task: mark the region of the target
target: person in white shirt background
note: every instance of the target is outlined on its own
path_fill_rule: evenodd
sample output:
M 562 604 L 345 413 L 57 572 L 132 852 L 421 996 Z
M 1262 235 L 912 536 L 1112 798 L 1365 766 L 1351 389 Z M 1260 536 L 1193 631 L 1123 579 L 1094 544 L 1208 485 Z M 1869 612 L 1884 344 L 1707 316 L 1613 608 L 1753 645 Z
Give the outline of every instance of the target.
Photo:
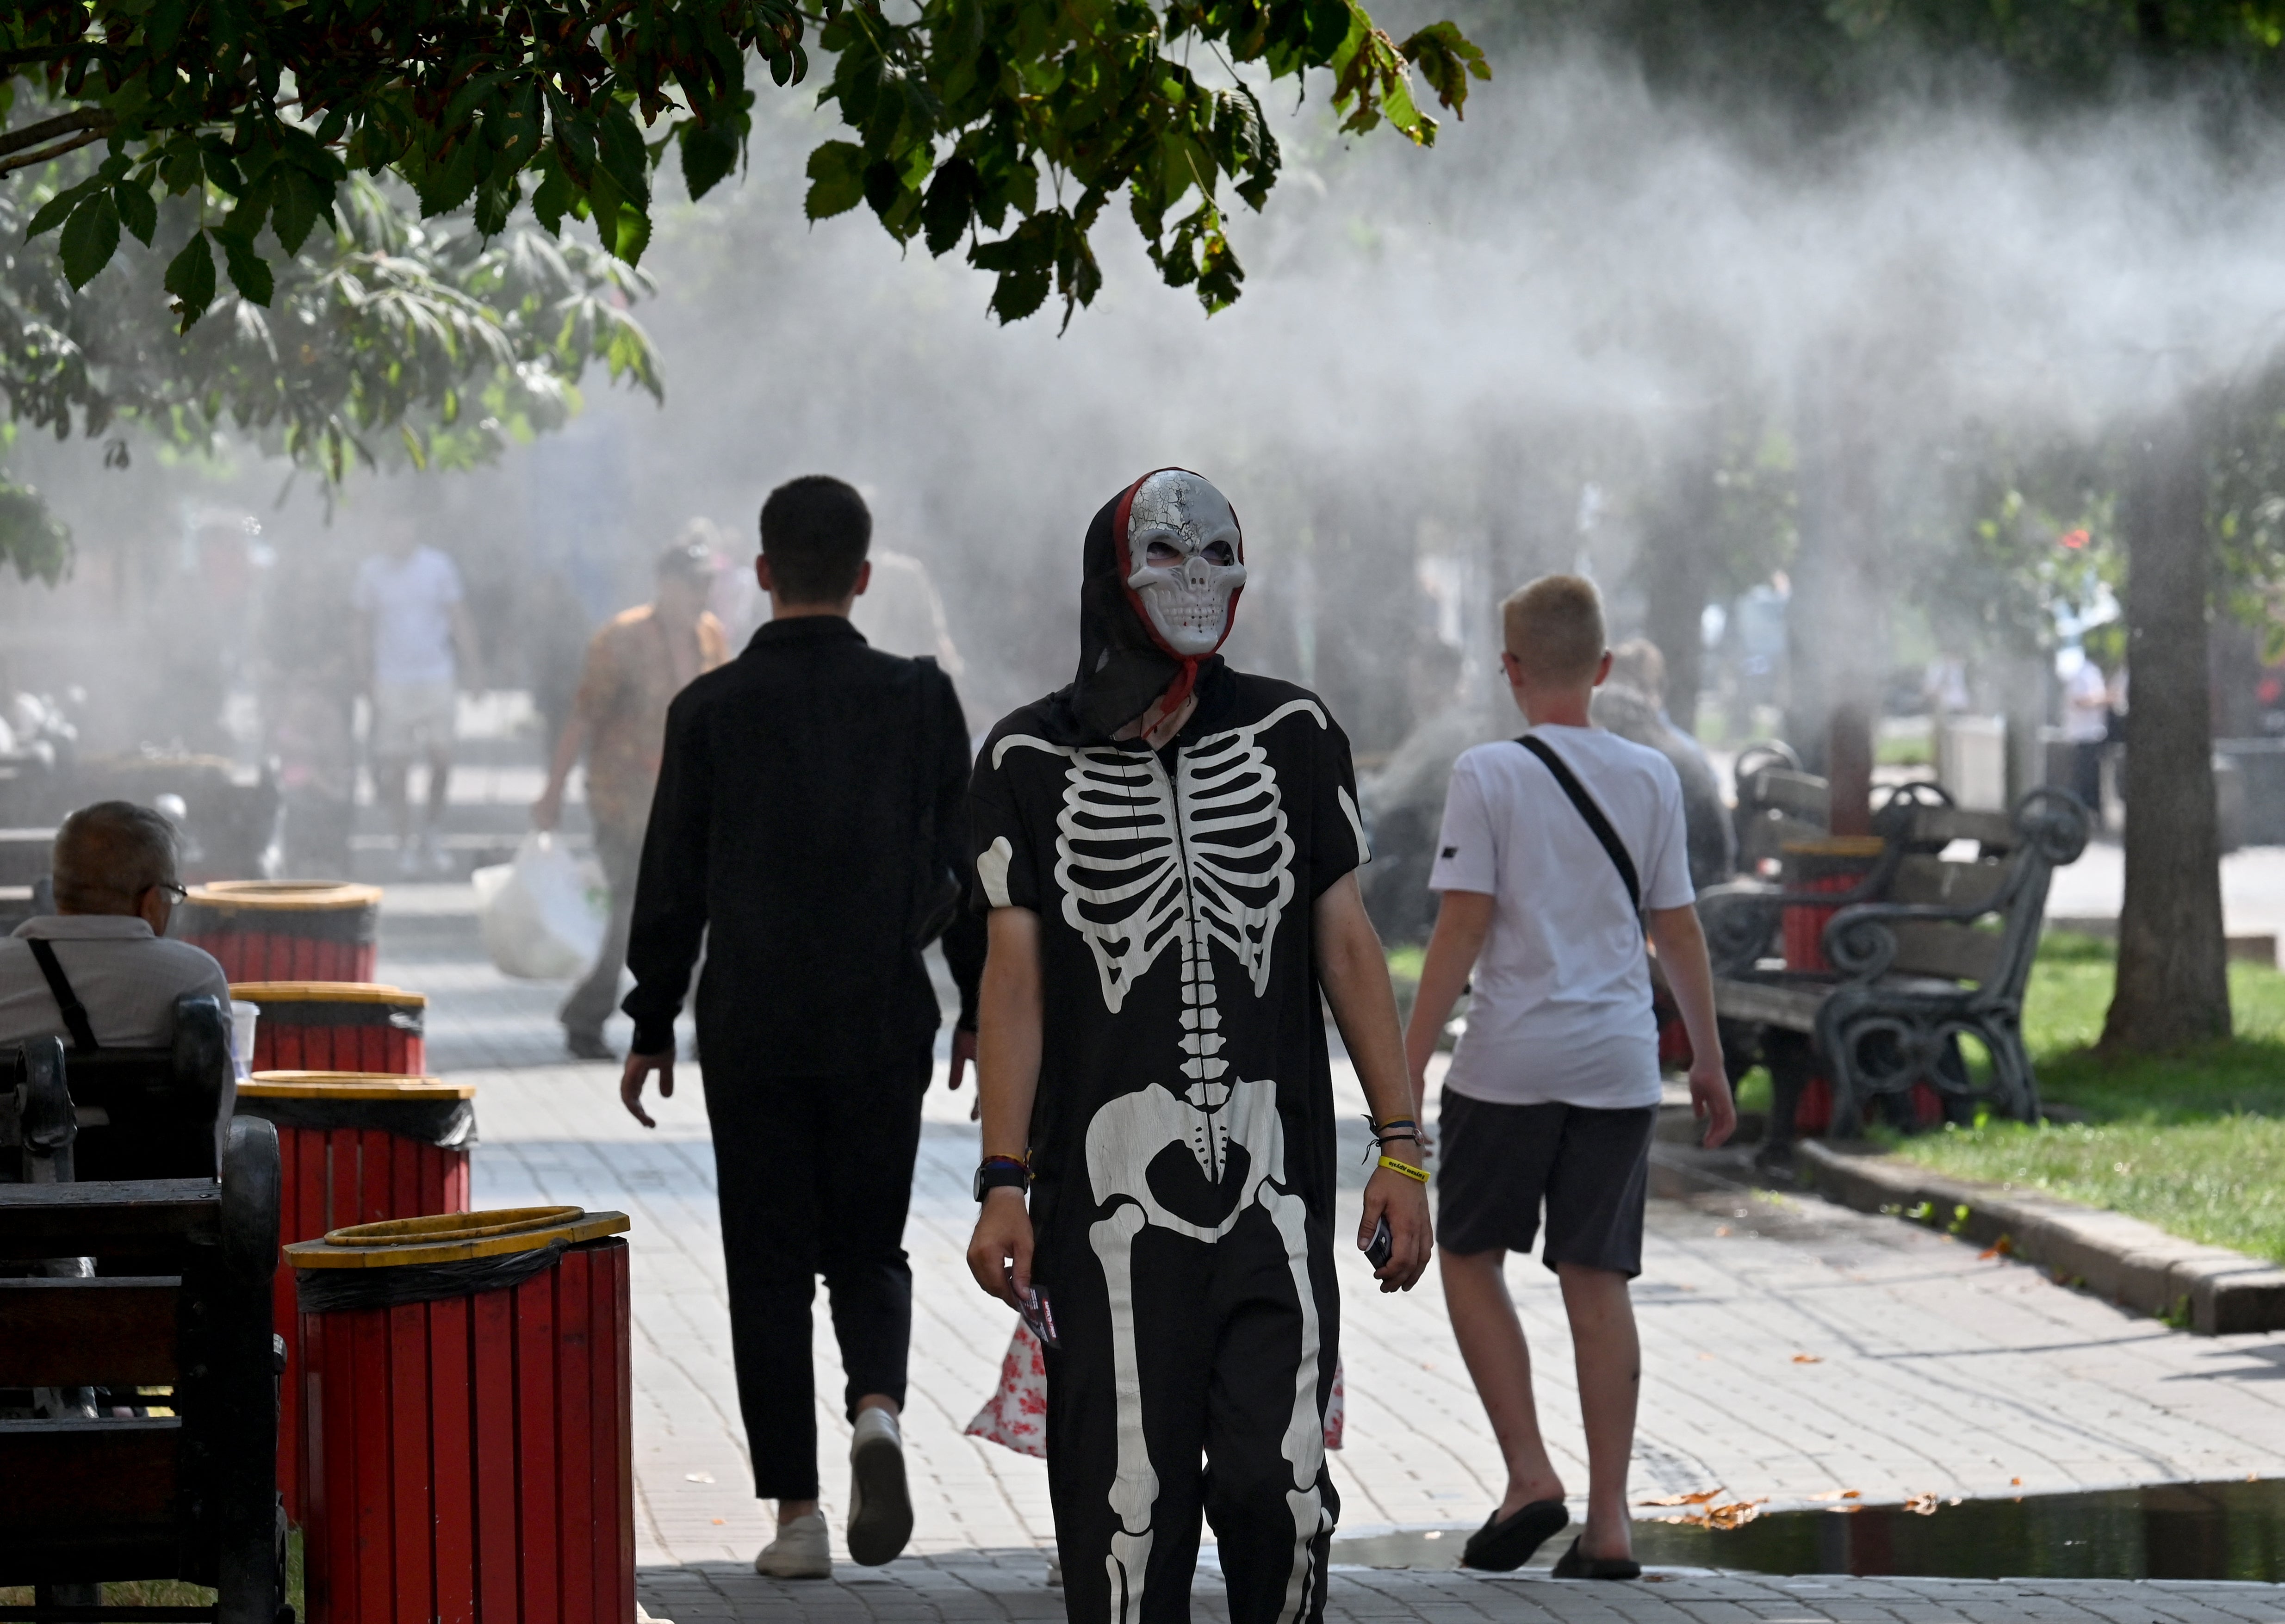
M 1417 1110 L 1440 1032 L 1472 972 L 1468 1023 L 1443 1084 L 1439 1117 L 1439 1259 L 1454 1331 L 1507 1463 L 1504 1498 L 1463 1552 L 1466 1566 L 1512 1572 L 1568 1522 L 1564 1489 L 1544 1447 L 1534 1402 L 1528 1351 L 1504 1273 L 1508 1251 L 1528 1251 L 1544 1222 L 1543 1264 L 1558 1275 L 1572 1330 L 1590 1464 L 1585 1526 L 1554 1569 L 1555 1578 L 1635 1578 L 1626 1484 L 1641 1370 L 1628 1282 L 1640 1270 L 1649 1148 L 1662 1093 L 1645 937 L 1655 949 L 1692 1044 L 1690 1092 L 1710 1147 L 1724 1142 L 1735 1122 L 1716 1026 L 1711 975 L 1689 873 L 1681 782 L 1666 756 L 1591 725 L 1589 701 L 1612 668 L 1598 594 L 1582 577 L 1554 575 L 1534 582 L 1503 603 L 1504 672 L 1530 727 L 1525 740 L 1478 745 L 1456 763 L 1430 885 L 1442 895 L 1406 1039 Z
M 389 520 L 382 551 L 362 561 L 352 597 L 357 615 L 359 667 L 370 683 L 371 718 L 367 746 L 378 795 L 391 814 L 401 874 L 418 873 L 423 859 L 440 873 L 447 864 L 437 844 L 437 828 L 447 800 L 459 687 L 475 683 L 478 666 L 476 646 L 458 569 L 445 553 L 420 543 L 412 520 Z M 410 768 L 423 755 L 429 767 L 425 820 L 416 845 L 408 791 Z
M 43 941 L 85 1013 L 92 1036 L 102 1047 L 164 1047 L 173 1041 L 176 1001 L 185 995 L 212 995 L 229 1011 L 231 995 L 225 976 L 215 958 L 189 943 L 164 938 L 173 907 L 184 893 L 177 877 L 177 835 L 172 823 L 151 808 L 117 801 L 95 804 L 71 813 L 58 829 L 51 860 L 56 913 L 27 919 L 0 943 L 0 1053 L 28 1040 L 56 1036 L 74 1046 L 62 1008 L 30 944 Z

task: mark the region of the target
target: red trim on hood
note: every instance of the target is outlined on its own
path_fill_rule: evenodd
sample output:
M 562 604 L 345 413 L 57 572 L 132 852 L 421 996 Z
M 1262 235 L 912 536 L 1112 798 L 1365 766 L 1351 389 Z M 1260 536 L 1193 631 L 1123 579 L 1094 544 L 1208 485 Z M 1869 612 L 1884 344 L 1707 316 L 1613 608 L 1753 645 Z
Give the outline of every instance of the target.
M 1134 571 L 1129 548 L 1129 528 L 1132 502 L 1141 484 L 1161 471 L 1187 472 L 1205 482 L 1205 476 L 1189 469 L 1171 465 L 1153 469 L 1134 481 L 1120 495 L 1113 522 L 1115 556 L 1121 590 L 1146 634 L 1161 651 L 1179 663 L 1182 669 L 1159 698 L 1162 717 L 1172 715 L 1191 694 L 1202 661 L 1219 650 L 1233 629 L 1242 584 L 1231 592 L 1222 632 L 1206 656 L 1184 656 L 1168 646 L 1157 629 L 1137 592 L 1127 584 Z M 1243 527 L 1231 504 L 1231 513 L 1238 530 L 1237 562 L 1245 562 Z

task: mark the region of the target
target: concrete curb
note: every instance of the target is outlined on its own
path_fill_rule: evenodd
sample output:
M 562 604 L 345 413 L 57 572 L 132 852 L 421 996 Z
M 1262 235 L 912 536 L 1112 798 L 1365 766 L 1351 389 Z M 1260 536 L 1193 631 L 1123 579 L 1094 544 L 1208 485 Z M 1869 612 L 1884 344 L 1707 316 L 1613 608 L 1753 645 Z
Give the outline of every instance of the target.
M 2230 1250 L 2182 1240 L 2139 1220 L 2057 1198 L 1943 1177 L 1873 1149 L 1802 1140 L 1794 1147 L 1794 1167 L 1802 1185 L 1857 1212 L 1892 1212 L 2040 1266 L 2060 1279 L 2143 1313 L 2175 1318 L 2202 1336 L 2285 1329 L 2285 1269 Z

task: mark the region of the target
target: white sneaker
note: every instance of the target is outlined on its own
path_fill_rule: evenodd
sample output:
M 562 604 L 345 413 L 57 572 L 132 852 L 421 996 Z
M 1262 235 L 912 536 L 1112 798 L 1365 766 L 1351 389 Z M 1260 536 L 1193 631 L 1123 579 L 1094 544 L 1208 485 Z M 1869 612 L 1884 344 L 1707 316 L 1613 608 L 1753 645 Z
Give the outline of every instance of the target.
M 1060 1588 L 1064 1583 L 1059 1554 L 1050 1554 L 1046 1582 L 1048 1588 Z
M 821 1512 L 813 1512 L 780 1523 L 777 1536 L 757 1555 L 754 1565 L 758 1574 L 782 1579 L 829 1579 L 832 1568 L 828 1523 Z
M 907 1484 L 900 1430 L 896 1417 L 884 1409 L 875 1408 L 859 1413 L 852 1437 L 851 1510 L 846 1532 L 852 1560 L 862 1565 L 882 1565 L 899 1556 L 912 1534 L 914 1518 Z

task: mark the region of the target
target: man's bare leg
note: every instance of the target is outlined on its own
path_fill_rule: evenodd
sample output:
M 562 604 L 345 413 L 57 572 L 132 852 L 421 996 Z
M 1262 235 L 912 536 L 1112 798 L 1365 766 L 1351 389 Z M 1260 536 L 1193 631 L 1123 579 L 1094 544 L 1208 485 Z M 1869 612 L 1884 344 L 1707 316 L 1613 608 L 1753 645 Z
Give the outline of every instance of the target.
M 1557 1269 L 1574 1338 L 1578 1385 L 1590 1463 L 1588 1512 L 1579 1547 L 1582 1556 L 1607 1558 L 1631 1557 L 1630 1518 L 1626 1493 L 1640 1386 L 1640 1349 L 1627 1276 L 1618 1272 L 1562 1263 Z
M 402 759 L 387 759 L 374 761 L 373 770 L 377 796 L 389 813 L 398 849 L 404 851 L 409 847 L 412 838 L 409 793 L 409 762 Z
M 431 750 L 429 757 L 429 773 L 427 801 L 427 814 L 428 828 L 432 835 L 439 827 L 446 808 L 452 759 L 448 750 Z
M 777 1503 L 777 1521 L 781 1527 L 798 1518 L 816 1511 L 820 1508 L 816 1500 L 780 1500 Z M 892 1416 L 900 1416 L 900 1407 L 897 1401 L 884 1394 L 866 1394 L 859 1400 L 856 1407 L 859 1414 L 869 1408 L 883 1408 Z
M 1504 1277 L 1504 1250 L 1458 1255 L 1446 1250 L 1439 1254 L 1448 1310 L 1461 1352 L 1502 1451 L 1508 1479 L 1497 1514 L 1503 1519 L 1532 1502 L 1564 1497 L 1563 1486 L 1547 1454 L 1536 1416 L 1527 1345 Z

